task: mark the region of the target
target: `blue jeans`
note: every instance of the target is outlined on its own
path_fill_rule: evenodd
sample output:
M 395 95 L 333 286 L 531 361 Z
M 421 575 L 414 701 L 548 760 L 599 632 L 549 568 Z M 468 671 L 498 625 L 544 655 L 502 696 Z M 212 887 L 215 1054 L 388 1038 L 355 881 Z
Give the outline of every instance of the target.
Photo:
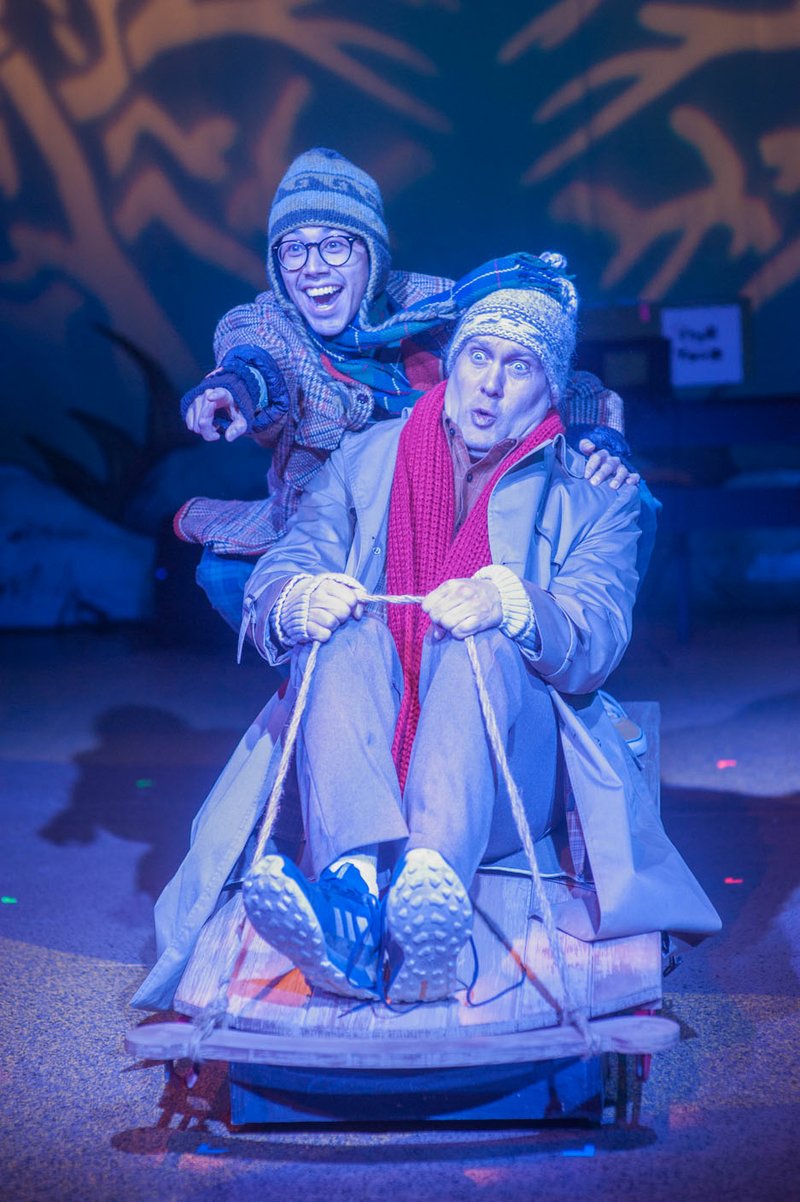
M 487 738 L 472 670 L 463 640 L 425 638 L 420 681 L 421 714 L 403 796 L 390 751 L 403 688 L 402 670 L 393 639 L 384 621 L 368 613 L 361 621 L 346 622 L 321 649 L 297 742 L 296 769 L 308 861 L 315 876 L 340 855 L 367 845 L 379 844 L 396 858 L 404 848 L 423 847 L 438 850 L 468 886 L 479 864 L 503 859 L 521 847 L 508 796 Z M 476 636 L 476 647 L 513 776 L 519 788 L 534 839 L 542 838 L 554 821 L 557 744 L 556 720 L 548 692 L 511 640 L 496 629 Z M 292 679 L 298 687 L 309 653 L 305 644 L 292 656 Z
M 256 558 L 236 558 L 217 555 L 205 546 L 196 571 L 196 581 L 205 592 L 212 606 L 237 634 L 241 624 L 244 593 L 246 583 L 256 563 Z

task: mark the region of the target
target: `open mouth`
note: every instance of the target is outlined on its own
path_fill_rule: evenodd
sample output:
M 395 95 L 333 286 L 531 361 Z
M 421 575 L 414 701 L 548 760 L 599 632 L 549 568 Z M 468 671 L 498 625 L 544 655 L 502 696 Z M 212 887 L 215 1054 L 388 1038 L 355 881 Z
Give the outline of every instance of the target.
M 331 306 L 336 300 L 342 292 L 342 287 L 332 284 L 328 284 L 305 289 L 305 294 L 316 308 L 323 309 Z
M 474 425 L 481 429 L 489 428 L 496 420 L 496 415 L 486 409 L 474 409 L 472 412 L 472 421 Z

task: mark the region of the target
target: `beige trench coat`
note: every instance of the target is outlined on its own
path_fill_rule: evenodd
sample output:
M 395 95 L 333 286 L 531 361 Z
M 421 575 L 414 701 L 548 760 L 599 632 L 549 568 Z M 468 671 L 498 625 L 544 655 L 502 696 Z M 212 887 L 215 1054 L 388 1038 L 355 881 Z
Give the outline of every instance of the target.
M 507 565 L 521 576 L 531 597 L 541 637 L 541 651 L 525 656 L 549 687 L 558 722 L 565 773 L 582 829 L 594 884 L 557 909 L 559 927 L 584 941 L 666 930 L 694 941 L 719 929 L 720 920 L 708 898 L 665 833 L 653 798 L 647 794 L 641 770 L 610 722 L 596 692 L 619 661 L 628 643 L 637 582 L 636 555 L 640 516 L 637 490 L 593 486 L 583 479 L 584 461 L 559 437 L 509 470 L 496 485 L 489 503 L 489 530 L 493 561 Z M 369 591 L 380 590 L 384 577 L 389 496 L 402 422 L 390 422 L 344 440 L 312 484 L 286 536 L 259 561 L 248 584 L 244 617 L 263 656 L 275 664 L 286 656 L 271 641 L 266 618 L 287 577 L 299 571 L 344 571 L 360 579 Z M 168 1008 L 201 929 L 220 904 L 222 890 L 262 812 L 276 772 L 281 739 L 295 699 L 290 686 L 283 697 L 275 694 L 247 731 L 194 821 L 189 853 L 155 905 L 158 961 L 132 1001 L 141 1008 Z

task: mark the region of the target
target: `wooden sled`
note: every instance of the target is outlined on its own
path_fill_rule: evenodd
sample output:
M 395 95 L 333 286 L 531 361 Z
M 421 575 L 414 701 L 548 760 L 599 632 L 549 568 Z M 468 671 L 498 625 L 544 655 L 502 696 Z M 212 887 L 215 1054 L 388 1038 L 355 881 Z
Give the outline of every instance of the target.
M 230 1063 L 231 1108 L 233 1124 L 274 1122 L 481 1119 L 602 1118 L 604 1060 L 609 1054 L 649 1056 L 677 1042 L 677 1024 L 653 1014 L 662 1001 L 661 935 L 654 933 L 588 944 L 558 932 L 576 1003 L 589 1018 L 588 1037 L 570 1024 L 558 1025 L 558 974 L 541 921 L 533 915 L 531 879 L 525 871 L 481 869 L 473 883 L 474 943 L 461 950 L 458 978 L 473 985 L 444 1002 L 392 1007 L 336 996 L 310 987 L 297 969 L 258 935 L 247 919 L 240 894 L 236 894 L 206 924 L 178 988 L 174 1008 L 193 1019 L 218 1000 L 220 983 L 234 963 L 228 986 L 224 1024 L 207 1031 L 199 1042 L 196 1025 L 178 1022 L 144 1024 L 127 1035 L 127 1051 L 148 1060 L 214 1059 Z M 657 706 L 631 706 L 649 738 L 647 772 L 657 774 Z M 545 883 L 551 905 L 567 899 L 571 890 L 564 882 Z

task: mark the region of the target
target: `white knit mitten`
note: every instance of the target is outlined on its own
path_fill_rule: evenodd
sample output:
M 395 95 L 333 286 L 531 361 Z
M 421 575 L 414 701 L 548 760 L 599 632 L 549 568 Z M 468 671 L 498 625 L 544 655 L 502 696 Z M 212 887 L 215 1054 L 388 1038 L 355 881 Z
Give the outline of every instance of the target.
M 492 564 L 478 570 L 473 577 L 477 579 L 489 579 L 494 583 L 500 594 L 503 618 L 499 628 L 511 639 L 528 640 L 535 628 L 535 619 L 530 599 L 521 580 L 511 569 L 499 564 Z
M 309 641 L 308 626 L 309 613 L 313 594 L 324 581 L 337 581 L 363 594 L 363 586 L 353 577 L 343 573 L 323 573 L 315 575 L 301 574 L 290 579 L 279 596 L 271 616 L 271 623 L 275 634 L 281 645 L 288 648 L 300 643 Z

